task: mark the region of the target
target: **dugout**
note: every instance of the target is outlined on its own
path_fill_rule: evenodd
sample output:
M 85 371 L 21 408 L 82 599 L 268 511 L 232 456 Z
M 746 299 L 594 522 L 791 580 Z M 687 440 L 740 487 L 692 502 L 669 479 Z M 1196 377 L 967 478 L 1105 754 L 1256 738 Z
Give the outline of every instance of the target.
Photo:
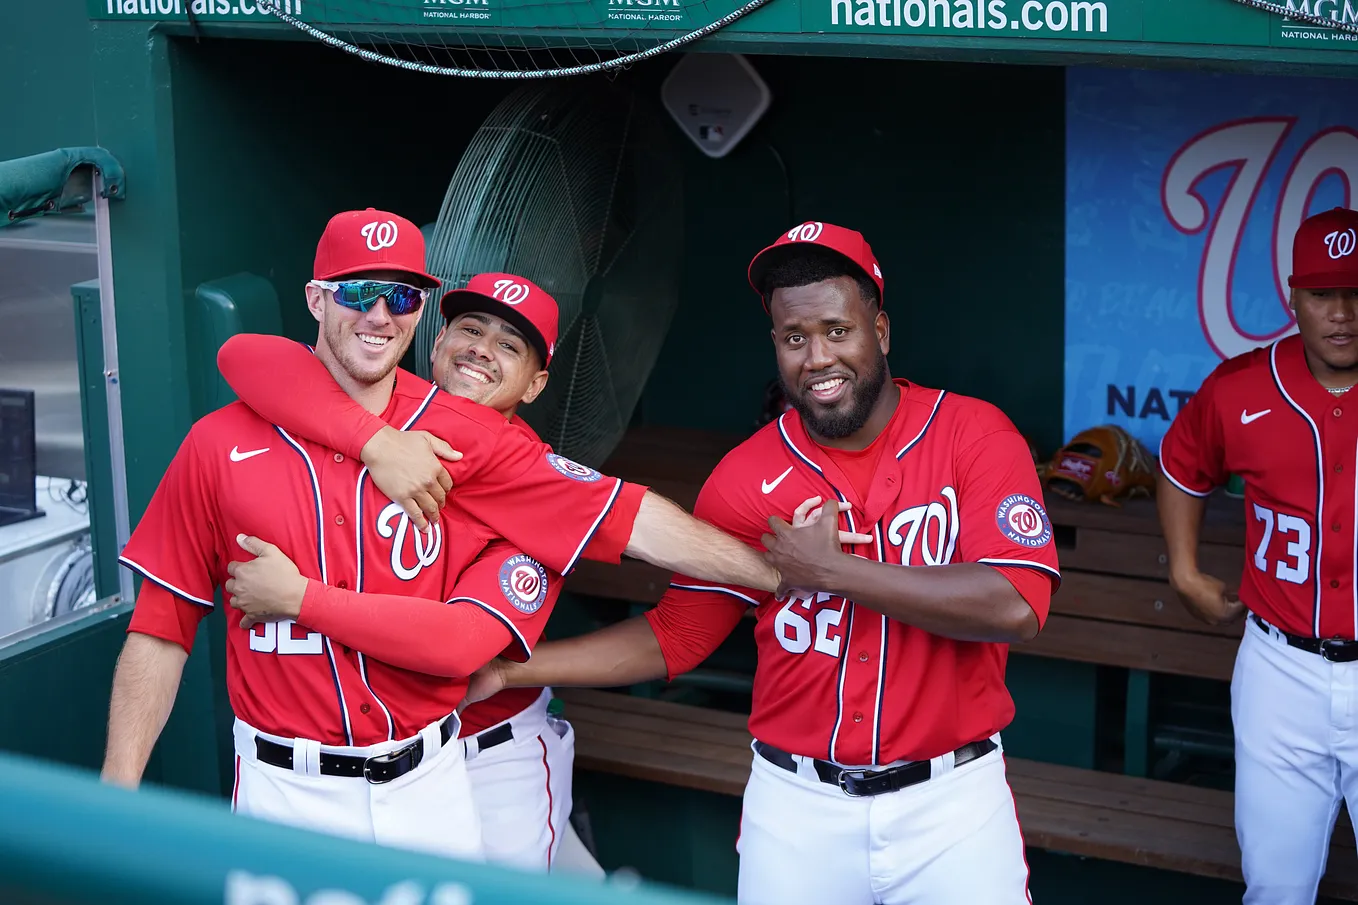
M 689 49 L 744 54 L 771 91 L 770 108 L 728 156 L 710 159 L 674 130 L 674 176 L 682 181 L 682 215 L 668 231 L 680 254 L 675 307 L 631 418 L 632 424 L 741 435 L 752 431 L 773 369 L 765 318 L 743 275 L 749 257 L 781 231 L 808 218 L 850 225 L 868 236 L 886 271 L 894 373 L 999 404 L 1045 455 L 1070 437 L 1069 256 L 1087 222 L 1070 217 L 1068 189 L 1091 171 L 1071 167 L 1068 80 L 1073 70 L 1270 76 L 1278 95 L 1297 79 L 1349 79 L 1356 61 L 1337 38 L 1288 38 L 1278 17 L 1226 0 L 1121 0 L 1105 4 L 1110 28 L 1097 36 L 1019 27 L 1022 36 L 893 30 L 876 21 L 851 29 L 827 17 L 878 6 L 776 0 Z M 314 329 L 300 302 L 316 239 L 330 213 L 352 207 L 386 207 L 421 223 L 436 223 L 449 181 L 476 131 L 516 85 L 408 72 L 356 59 L 284 25 L 91 0 L 87 15 L 33 5 L 16 12 L 3 67 L 20 90 L 0 100 L 0 159 L 76 144 L 99 145 L 126 168 L 127 195 L 109 208 L 128 517 L 134 524 L 189 424 L 221 399 L 212 361 L 225 309 L 302 340 Z M 1175 779 L 1220 788 L 1230 773 L 1222 752 L 1222 682 L 1186 667 L 1164 676 L 1138 666 L 1137 636 L 1109 663 L 1080 653 L 1082 634 L 1071 657 L 1013 655 L 1009 677 L 1021 715 L 1006 739 L 1012 755 L 1063 764 L 1152 775 L 1171 758 Z M 91 620 L 74 619 L 0 648 L 0 747 L 34 751 L 33 738 L 59 738 L 40 753 L 90 768 L 101 756 L 108 683 L 128 608 L 122 603 Z M 730 891 L 734 856 L 724 839 L 738 816 L 737 802 L 600 776 L 581 781 L 605 849 L 661 879 Z M 170 785 L 221 795 L 229 787 L 229 711 L 219 685 L 224 666 L 217 615 L 197 648 L 151 776 Z M 1139 898 L 1152 889 L 1217 902 L 1239 895 L 1228 880 L 1187 876 L 1033 850 L 1034 887 L 1049 901 L 1080 901 L 1088 884 Z M 752 653 L 737 636 L 681 699 L 738 711 Z M 692 809 L 670 861 L 628 847 L 625 826 L 656 805 L 615 806 L 638 798 Z M 620 617 L 638 604 L 609 589 L 580 584 L 552 624 L 559 634 Z M 579 76 L 580 81 L 635 84 L 638 97 L 656 99 L 678 55 L 664 54 L 615 76 Z M 96 537 L 103 597 L 117 593 L 108 562 L 117 538 Z M 98 424 L 86 435 L 87 457 L 106 475 L 113 468 Z M 85 410 L 100 406 L 97 359 L 83 367 Z M 584 33 L 559 28 L 552 53 L 564 61 Z M 1128 529 L 1095 525 L 1115 547 Z M 1153 207 L 1156 186 L 1139 185 L 1140 203 Z M 1141 763 L 1129 763 L 1129 735 L 1138 737 Z M 1132 328 L 1106 310 L 1113 331 Z M 1105 561 L 1099 575 L 1127 571 Z M 53 714 L 72 715 L 57 733 Z

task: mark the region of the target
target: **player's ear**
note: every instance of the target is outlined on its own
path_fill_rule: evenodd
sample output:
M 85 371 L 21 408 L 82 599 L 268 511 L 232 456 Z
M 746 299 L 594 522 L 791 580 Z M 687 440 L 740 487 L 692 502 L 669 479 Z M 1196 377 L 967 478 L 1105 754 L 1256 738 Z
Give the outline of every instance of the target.
M 307 284 L 306 290 L 307 305 L 315 320 L 319 323 L 323 323 L 324 311 L 327 304 L 326 290 L 311 284 Z
M 879 311 L 874 321 L 874 327 L 877 334 L 880 348 L 883 355 L 889 354 L 890 340 L 890 330 L 889 319 L 884 311 Z
M 432 364 L 437 358 L 439 348 L 444 340 L 449 324 L 445 322 L 438 332 L 434 340 L 430 353 L 430 360 Z
M 530 404 L 541 394 L 548 382 L 548 373 L 545 369 L 536 373 L 530 382 L 527 390 L 521 400 L 525 404 Z

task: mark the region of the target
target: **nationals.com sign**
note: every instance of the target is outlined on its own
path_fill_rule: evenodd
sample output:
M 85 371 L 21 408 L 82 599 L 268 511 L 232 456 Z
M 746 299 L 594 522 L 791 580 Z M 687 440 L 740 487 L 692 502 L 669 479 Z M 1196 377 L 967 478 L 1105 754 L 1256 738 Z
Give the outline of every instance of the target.
M 1122 423 L 1154 452 L 1170 421 L 1211 370 L 1223 360 L 1296 331 L 1287 303 L 1293 233 L 1305 216 L 1336 206 L 1352 206 L 1351 189 L 1358 185 L 1358 109 L 1351 84 L 1341 80 L 1072 69 L 1067 81 L 1066 322 L 1065 437 L 1094 424 Z

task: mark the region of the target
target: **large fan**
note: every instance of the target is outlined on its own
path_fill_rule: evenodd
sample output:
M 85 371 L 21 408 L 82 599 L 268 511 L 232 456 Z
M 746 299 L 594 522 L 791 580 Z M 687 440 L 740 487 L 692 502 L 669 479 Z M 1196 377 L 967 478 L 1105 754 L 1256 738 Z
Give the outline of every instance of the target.
M 519 413 L 561 454 L 590 465 L 602 464 L 624 433 L 661 347 L 677 304 L 683 225 L 681 165 L 670 134 L 649 96 L 632 86 L 597 78 L 520 88 L 500 103 L 473 137 L 452 178 L 429 244 L 429 266 L 448 288 L 462 287 L 476 273 L 496 271 L 525 275 L 551 294 L 560 305 L 560 334 L 545 393 Z M 436 316 L 422 320 L 416 348 L 428 349 L 442 320 Z

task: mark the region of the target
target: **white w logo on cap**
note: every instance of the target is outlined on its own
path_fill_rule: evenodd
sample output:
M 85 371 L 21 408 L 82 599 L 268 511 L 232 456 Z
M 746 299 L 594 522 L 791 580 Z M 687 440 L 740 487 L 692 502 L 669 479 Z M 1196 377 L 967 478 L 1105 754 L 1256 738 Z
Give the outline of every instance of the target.
M 507 279 L 500 279 L 495 282 L 492 297 L 509 305 L 518 305 L 529 296 L 530 290 L 527 285 Z
M 790 241 L 802 241 L 807 242 L 814 241 L 819 238 L 823 229 L 823 223 L 819 221 L 805 223 L 788 231 L 787 236 Z
M 1358 246 L 1358 235 L 1353 227 L 1351 227 L 1344 231 L 1334 231 L 1324 237 L 1324 241 L 1327 247 L 1329 257 L 1336 260 L 1352 254 Z
M 398 235 L 398 227 L 394 220 L 371 222 L 362 227 L 361 234 L 365 239 L 369 250 L 376 252 L 395 245 Z

